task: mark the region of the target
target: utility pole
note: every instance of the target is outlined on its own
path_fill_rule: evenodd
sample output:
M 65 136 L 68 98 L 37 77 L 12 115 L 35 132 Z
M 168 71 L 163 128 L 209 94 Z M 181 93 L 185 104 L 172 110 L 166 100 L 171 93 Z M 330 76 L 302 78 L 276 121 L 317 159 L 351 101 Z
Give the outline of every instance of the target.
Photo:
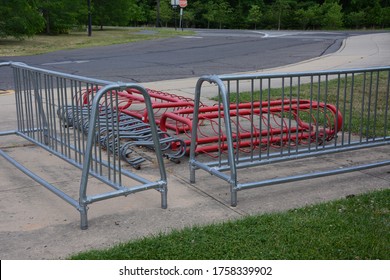
M 156 27 L 160 27 L 160 0 L 157 0 L 157 7 L 156 11 L 157 9 L 156 23 Z
M 92 34 L 92 23 L 91 8 L 91 0 L 87 0 L 88 8 L 88 36 L 91 36 Z
M 176 0 L 171 0 L 171 4 L 173 9 L 174 9 L 174 18 L 175 30 L 177 30 L 177 26 L 176 15 L 176 10 L 178 6 L 178 2 L 180 1 Z

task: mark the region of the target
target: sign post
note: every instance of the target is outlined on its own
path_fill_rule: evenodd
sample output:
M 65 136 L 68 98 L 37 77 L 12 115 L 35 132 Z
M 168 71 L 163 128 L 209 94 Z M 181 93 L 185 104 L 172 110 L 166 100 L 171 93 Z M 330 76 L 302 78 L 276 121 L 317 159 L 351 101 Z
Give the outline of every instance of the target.
M 173 9 L 175 10 L 174 12 L 174 16 L 175 32 L 177 29 L 177 21 L 176 10 L 179 4 L 179 0 L 171 0 L 171 4 Z
M 183 32 L 182 20 L 183 16 L 183 10 L 187 5 L 187 3 L 188 5 L 187 0 L 179 0 L 180 12 L 180 25 L 179 25 Z

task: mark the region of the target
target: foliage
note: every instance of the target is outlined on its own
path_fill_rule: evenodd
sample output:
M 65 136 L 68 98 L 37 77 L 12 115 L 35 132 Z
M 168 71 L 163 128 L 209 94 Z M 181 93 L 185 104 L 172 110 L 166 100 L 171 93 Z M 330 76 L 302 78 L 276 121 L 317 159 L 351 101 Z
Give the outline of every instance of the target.
M 124 0 L 109 1 L 105 0 L 93 0 L 92 3 L 93 3 L 92 18 L 93 24 L 100 26 L 101 31 L 104 27 L 109 25 L 114 26 L 127 26 L 130 20 L 130 10 L 131 4 L 135 5 L 134 1 Z
M 68 33 L 71 28 L 81 25 L 81 19 L 87 19 L 87 8 L 84 0 L 36 0 L 37 6 L 43 17 L 45 21 L 45 26 L 46 34 L 52 35 Z
M 23 39 L 21 38 L 32 36 L 37 33 L 42 31 L 44 24 L 43 18 L 41 16 L 37 7 L 33 1 L 17 0 L 0 0 L 0 38 L 12 36 L 18 39 Z
M 390 28 L 390 0 L 244 0 L 188 0 L 188 5 L 184 10 L 184 26 L 197 28 L 294 29 L 329 29 L 352 28 Z M 12 36 L 17 37 L 31 36 L 42 31 L 44 22 L 45 26 L 45 33 L 50 34 L 66 33 L 74 27 L 81 27 L 87 24 L 88 13 L 87 0 L 0 0 L 0 37 Z M 179 9 L 173 10 L 170 0 L 90 0 L 93 24 L 102 27 L 105 26 L 137 26 L 142 25 L 175 27 L 175 21 L 178 17 Z
M 361 195 L 350 195 L 346 199 L 310 206 L 281 213 L 265 214 L 258 216 L 252 216 L 236 221 L 231 221 L 220 224 L 176 230 L 169 234 L 162 234 L 152 237 L 148 237 L 123 244 L 104 250 L 93 250 L 70 257 L 73 259 L 128 260 L 140 259 L 147 260 L 177 259 L 186 260 L 196 259 L 243 260 L 277 259 L 324 260 L 390 259 L 388 247 L 390 224 L 390 189 Z
M 248 18 L 248 22 L 252 23 L 254 24 L 254 28 L 257 29 L 257 23 L 258 25 L 261 21 L 262 17 L 262 13 L 260 7 L 257 5 L 252 5 L 249 11 Z

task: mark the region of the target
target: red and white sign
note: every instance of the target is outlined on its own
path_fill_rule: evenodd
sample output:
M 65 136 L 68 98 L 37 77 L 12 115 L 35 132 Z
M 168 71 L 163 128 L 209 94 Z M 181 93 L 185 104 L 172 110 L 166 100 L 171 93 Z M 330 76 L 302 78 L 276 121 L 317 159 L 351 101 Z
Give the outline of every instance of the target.
M 187 5 L 187 0 L 179 0 L 179 5 L 181 8 L 185 8 Z

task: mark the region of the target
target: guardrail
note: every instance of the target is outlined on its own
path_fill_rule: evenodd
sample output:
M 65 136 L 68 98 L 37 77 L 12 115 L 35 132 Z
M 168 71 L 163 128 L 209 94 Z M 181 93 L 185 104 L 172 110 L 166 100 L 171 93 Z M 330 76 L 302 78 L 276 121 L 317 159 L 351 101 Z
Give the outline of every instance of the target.
M 201 169 L 229 183 L 232 207 L 237 204 L 237 192 L 241 190 L 338 174 L 382 166 L 390 164 L 390 159 L 367 162 L 351 166 L 326 170 L 307 170 L 306 173 L 268 179 L 262 177 L 261 170 L 252 173 L 251 178 L 240 179 L 241 169 L 254 168 L 269 164 L 330 154 L 386 145 L 390 144 L 390 99 L 389 95 L 390 67 L 378 67 L 378 68 L 312 72 L 244 75 L 205 76 L 199 79 L 196 86 L 194 106 L 192 110 L 192 123 L 186 122 L 187 127 L 192 127 L 190 149 L 190 182 L 195 183 L 195 171 Z M 200 98 L 202 94 L 202 86 L 205 82 L 214 83 L 216 87 L 216 103 L 213 112 L 214 125 L 209 130 L 215 135 L 212 149 L 214 158 L 197 156 L 205 134 L 199 132 L 198 126 L 205 130 L 204 120 L 209 118 L 200 105 Z
M 82 230 L 88 228 L 87 206 L 92 203 L 120 196 L 124 196 L 145 190 L 154 189 L 161 193 L 161 208 L 167 208 L 167 180 L 163 157 L 162 148 L 166 150 L 171 143 L 179 141 L 159 131 L 154 120 L 151 100 L 149 95 L 145 89 L 139 85 L 132 83 L 123 84 L 88 78 L 35 68 L 21 63 L 1 63 L 0 67 L 11 66 L 15 83 L 15 93 L 17 128 L 13 130 L 0 132 L 0 136 L 17 135 L 46 150 L 81 170 L 80 175 L 79 197 L 75 198 L 31 171 L 9 155 L 6 151 L 0 149 L 0 154 L 17 168 L 74 207 L 80 212 L 80 226 Z M 142 123 L 142 133 L 133 120 L 117 111 L 120 104 L 118 93 L 126 90 L 136 90 L 142 97 L 149 117 L 148 124 Z M 132 149 L 136 144 L 152 148 L 156 156 L 154 160 L 159 170 L 158 178 L 152 179 L 144 178 L 129 169 L 129 163 L 139 162 L 139 157 L 131 159 Z M 88 192 L 88 180 L 92 176 L 113 188 L 103 193 Z M 98 88 L 100 89 L 88 96 L 89 100 L 85 102 L 83 92 Z

